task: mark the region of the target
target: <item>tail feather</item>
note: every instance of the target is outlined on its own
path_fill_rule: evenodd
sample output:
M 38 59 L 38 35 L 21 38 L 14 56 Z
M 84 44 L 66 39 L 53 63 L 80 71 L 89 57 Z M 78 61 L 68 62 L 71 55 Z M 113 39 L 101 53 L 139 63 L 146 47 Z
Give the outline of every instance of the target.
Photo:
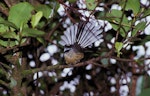
M 65 30 L 68 31 L 64 33 L 64 35 L 67 39 L 69 45 L 71 45 L 71 38 L 70 33 L 71 33 L 70 29 Z
M 77 41 L 78 41 L 78 43 L 82 45 L 84 42 L 84 41 L 88 39 L 88 35 L 90 37 L 91 36 L 91 32 L 87 32 L 91 30 L 89 29 L 90 27 L 89 23 L 85 22 L 84 23 L 82 32 L 80 32 L 80 36 Z M 80 25 L 79 24 L 79 26 L 80 26 Z
M 65 46 L 68 42 L 68 41 L 65 35 L 61 36 L 62 41 L 64 44 Z
M 68 46 L 72 45 L 76 43 L 80 45 L 83 49 L 84 48 L 90 45 L 98 40 L 102 37 L 101 33 L 103 32 L 100 30 L 101 26 L 99 25 L 96 26 L 97 21 L 91 21 L 89 22 L 83 22 L 75 24 L 71 26 L 65 31 L 63 36 L 61 36 L 61 40 L 62 39 L 59 43 L 64 46 L 66 46 L 64 45 Z
M 94 21 L 86 23 L 86 26 L 85 24 L 84 29 L 82 33 L 81 34 L 80 32 L 81 36 L 82 37 L 78 38 L 78 42 L 80 46 L 84 48 L 90 45 L 96 41 L 100 39 L 99 36 L 101 32 L 100 30 L 100 26 L 96 26 L 95 23 L 97 22 L 92 22 Z
M 85 26 L 83 22 L 82 22 L 78 24 L 79 28 L 78 26 L 78 35 L 76 36 L 77 38 L 77 42 L 79 45 L 82 40 L 83 39 L 81 39 L 83 35 L 84 37 L 85 32 L 84 34 L 85 30 L 84 32 L 84 26 Z M 81 33 L 82 33 L 82 34 L 81 35 Z
M 69 46 L 74 44 L 76 41 L 77 28 L 77 24 L 71 26 L 65 31 L 63 36 L 61 36 L 61 41 L 59 43 L 64 46 L 65 45 Z
M 72 40 L 71 44 L 72 43 L 73 45 L 76 41 L 76 37 L 78 25 L 76 23 L 73 27 L 72 25 L 70 30 L 72 30 L 70 32 Z
M 86 42 L 83 44 L 85 45 L 81 45 L 85 47 L 86 47 L 90 45 L 100 39 L 101 38 L 93 38 L 95 37 L 91 38 Z

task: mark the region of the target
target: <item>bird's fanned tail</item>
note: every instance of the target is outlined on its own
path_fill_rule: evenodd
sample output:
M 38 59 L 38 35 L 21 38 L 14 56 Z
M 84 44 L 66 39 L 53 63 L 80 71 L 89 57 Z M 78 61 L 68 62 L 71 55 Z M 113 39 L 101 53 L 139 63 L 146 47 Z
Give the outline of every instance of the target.
M 62 35 L 61 38 L 62 39 L 59 43 L 64 46 L 70 46 L 75 44 L 76 43 L 82 47 L 80 48 L 84 48 L 90 45 L 98 40 L 102 37 L 101 34 L 102 32 L 100 31 L 101 25 L 98 25 L 97 21 L 88 21 L 90 22 L 85 22 L 77 23 L 73 25 L 68 28 L 67 29 L 64 33 L 63 37 Z

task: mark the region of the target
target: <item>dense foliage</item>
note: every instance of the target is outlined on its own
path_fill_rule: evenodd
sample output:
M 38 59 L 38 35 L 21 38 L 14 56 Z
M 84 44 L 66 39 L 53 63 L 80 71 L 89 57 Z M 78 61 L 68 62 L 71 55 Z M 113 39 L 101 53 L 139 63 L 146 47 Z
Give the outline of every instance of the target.
M 148 96 L 150 93 L 149 73 L 150 63 L 150 30 L 150 0 L 5 0 L 1 0 L 0 3 L 0 70 L 0 96 L 71 96 Z M 90 20 L 92 18 L 100 21 L 101 25 L 101 29 L 103 37 L 84 52 L 86 56 L 80 63 L 73 65 L 66 65 L 63 58 L 63 47 L 58 43 L 63 32 L 71 25 L 78 22 Z

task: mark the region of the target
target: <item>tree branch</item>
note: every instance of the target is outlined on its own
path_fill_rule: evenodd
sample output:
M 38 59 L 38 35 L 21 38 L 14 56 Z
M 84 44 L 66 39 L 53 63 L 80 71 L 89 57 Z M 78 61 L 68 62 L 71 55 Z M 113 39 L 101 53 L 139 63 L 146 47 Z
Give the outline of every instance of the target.
M 102 67 L 102 65 L 99 65 L 94 62 L 96 62 L 104 58 L 111 58 L 115 59 L 119 61 L 126 62 L 135 62 L 135 60 L 127 59 L 120 58 L 116 57 L 104 56 L 102 57 L 100 56 L 96 58 L 93 58 L 84 62 L 78 63 L 74 65 L 61 65 L 59 64 L 51 66 L 47 66 L 39 68 L 34 69 L 24 70 L 22 74 L 25 76 L 29 74 L 31 74 L 41 71 L 47 71 L 45 70 L 49 71 L 53 70 L 66 68 L 75 67 L 79 67 L 84 66 L 89 64 L 93 64 L 97 66 Z
M 60 69 L 73 67 L 77 67 L 84 66 L 89 64 L 93 64 L 92 63 L 97 61 L 101 59 L 102 58 L 104 57 L 96 57 L 98 58 L 93 58 L 87 61 L 75 64 L 76 65 L 62 65 L 58 64 L 56 65 L 43 67 L 34 69 L 24 70 L 22 74 L 25 75 L 36 73 L 36 72 L 50 70 L 48 71 L 53 70 Z

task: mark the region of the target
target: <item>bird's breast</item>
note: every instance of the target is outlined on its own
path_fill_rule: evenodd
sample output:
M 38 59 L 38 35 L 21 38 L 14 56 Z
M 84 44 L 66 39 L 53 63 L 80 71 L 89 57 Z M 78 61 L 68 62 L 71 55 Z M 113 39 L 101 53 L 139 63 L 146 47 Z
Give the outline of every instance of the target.
M 68 51 L 70 52 L 65 53 L 64 56 L 65 60 L 67 64 L 75 64 L 79 62 L 84 56 L 84 54 L 80 52 Z

